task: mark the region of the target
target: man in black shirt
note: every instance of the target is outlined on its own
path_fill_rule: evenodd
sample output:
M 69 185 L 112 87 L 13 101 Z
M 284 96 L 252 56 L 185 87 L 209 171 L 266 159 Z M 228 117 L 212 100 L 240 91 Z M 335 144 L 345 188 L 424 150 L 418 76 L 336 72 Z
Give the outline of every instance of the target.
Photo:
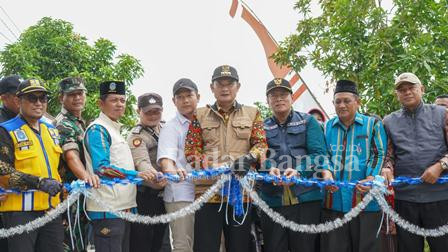
M 0 97 L 3 105 L 0 108 L 0 123 L 7 121 L 13 118 L 18 114 L 19 110 L 19 106 L 17 101 L 16 94 L 17 88 L 20 82 L 20 77 L 17 75 L 11 75 L 4 78 L 0 80 Z M 7 239 L 0 239 L 0 251 L 8 251 Z M 6 199 L 6 195 L 0 195 L 0 203 Z M 4 227 L 3 225 L 1 215 L 0 218 L 0 228 Z

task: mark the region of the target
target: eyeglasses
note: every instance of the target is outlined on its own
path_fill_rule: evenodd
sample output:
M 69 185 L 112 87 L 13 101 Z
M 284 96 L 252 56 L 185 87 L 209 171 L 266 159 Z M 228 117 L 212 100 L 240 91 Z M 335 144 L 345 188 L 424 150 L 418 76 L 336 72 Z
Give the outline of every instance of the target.
M 268 94 L 268 96 L 269 98 L 274 100 L 281 99 L 283 100 L 287 98 L 290 94 L 289 92 L 283 92 L 281 93 L 272 93 Z
M 24 98 L 30 102 L 32 103 L 36 103 L 38 100 L 42 103 L 47 103 L 48 101 L 48 97 L 47 95 L 43 95 L 37 96 L 33 94 L 28 94 L 30 95 L 24 95 Z

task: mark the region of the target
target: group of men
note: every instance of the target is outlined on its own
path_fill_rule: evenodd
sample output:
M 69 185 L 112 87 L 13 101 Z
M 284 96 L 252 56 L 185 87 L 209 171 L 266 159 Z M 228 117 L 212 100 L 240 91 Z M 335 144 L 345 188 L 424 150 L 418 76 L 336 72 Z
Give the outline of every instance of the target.
M 0 209 L 4 227 L 8 228 L 24 224 L 42 216 L 61 202 L 62 183 L 80 179 L 91 185 L 92 198 L 85 199 L 87 218 L 81 221 L 84 227 L 90 225 L 95 251 L 219 251 L 222 246 L 228 251 L 251 251 L 252 214 L 237 216 L 232 205 L 222 207 L 229 198 L 218 192 L 194 214 L 175 219 L 169 223 L 169 235 L 166 224 L 148 225 L 127 222 L 110 212 L 116 210 L 153 216 L 168 213 L 179 213 L 202 195 L 216 180 L 185 180 L 191 170 L 230 166 L 234 176 L 243 177 L 250 169 L 279 177 L 277 183 L 259 183 L 255 188 L 263 200 L 273 209 L 289 220 L 303 224 L 314 224 L 331 221 L 341 217 L 358 204 L 371 188 L 365 183 L 382 174 L 389 183 L 396 176 L 421 177 L 423 184 L 405 184 L 395 187 L 395 209 L 403 218 L 422 228 L 434 228 L 448 223 L 448 185 L 435 183 L 448 169 L 448 123 L 447 96 L 439 96 L 435 105 L 423 103 L 424 86 L 415 74 L 405 72 L 397 77 L 393 87 L 402 108 L 382 119 L 357 112 L 362 102 L 355 82 L 340 79 L 336 85 L 333 102 L 337 116 L 323 123 L 310 114 L 292 110 L 292 89 L 288 80 L 277 78 L 266 84 L 266 97 L 273 116 L 263 119 L 257 108 L 238 103 L 236 98 L 240 85 L 237 69 L 224 64 L 213 71 L 210 87 L 216 101 L 202 108 L 196 108 L 200 98 L 198 87 L 191 79 L 183 78 L 174 83 L 172 100 L 177 110 L 175 117 L 166 123 L 162 121 L 163 98 L 153 92 L 138 96 L 137 111 L 140 120 L 124 139 L 119 121 L 125 112 L 126 100 L 125 83 L 118 81 L 104 81 L 99 86 L 99 116 L 87 126 L 81 115 L 85 105 L 87 91 L 83 78 L 71 77 L 61 80 L 59 97 L 62 107 L 55 126 L 41 119 L 47 108 L 48 92 L 38 79 L 20 80 L 18 76 L 5 77 L 0 82 L 2 103 L 0 131 L 0 163 L 1 187 L 24 191 L 16 194 L 1 195 Z M 381 251 L 381 241 L 377 234 L 382 221 L 380 209 L 376 202 L 371 202 L 361 214 L 339 229 L 319 235 L 294 232 L 284 228 L 264 213 L 260 216 L 264 251 Z M 0 241 L 2 251 L 36 251 L 63 251 L 64 233 L 63 217 L 59 216 L 41 228 Z M 359 182 L 355 188 L 328 186 L 324 189 L 295 185 L 281 180 L 283 176 Z M 397 226 L 398 251 L 423 251 L 424 239 Z M 144 182 L 138 186 L 130 184 L 101 185 L 100 180 L 141 177 Z M 444 251 L 448 245 L 448 236 L 426 238 L 432 251 Z M 249 195 L 242 195 L 244 209 L 250 214 L 253 208 Z M 179 175 L 180 182 L 165 181 L 162 176 L 169 173 Z M 323 121 L 326 117 L 318 113 L 319 119 Z M 101 205 L 95 198 L 107 203 Z M 80 249 L 75 241 L 75 250 Z

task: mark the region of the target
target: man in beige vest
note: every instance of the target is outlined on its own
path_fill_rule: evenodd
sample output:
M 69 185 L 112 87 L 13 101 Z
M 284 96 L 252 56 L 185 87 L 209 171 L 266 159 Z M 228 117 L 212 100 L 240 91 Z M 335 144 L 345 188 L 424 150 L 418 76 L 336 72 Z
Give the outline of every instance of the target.
M 216 68 L 213 74 L 210 88 L 216 99 L 214 104 L 198 109 L 196 118 L 192 123 L 186 138 L 185 155 L 192 166 L 196 168 L 219 167 L 227 163 L 232 163 L 235 174 L 243 174 L 265 157 L 267 146 L 263 123 L 260 113 L 257 108 L 239 104 L 236 100 L 236 96 L 240 87 L 239 79 L 236 69 L 227 65 L 223 65 Z M 221 233 L 224 231 L 226 251 L 238 252 L 249 251 L 251 218 L 249 213 L 245 219 L 239 216 L 234 217 L 233 207 L 229 205 L 228 211 L 219 210 L 222 201 L 228 201 L 224 196 L 223 200 L 220 195 L 216 195 L 195 214 L 195 221 L 194 252 L 219 252 Z M 210 182 L 202 181 L 196 184 L 196 198 L 211 186 Z M 243 200 L 247 204 L 247 196 Z
M 154 174 L 147 170 L 136 172 L 131 151 L 126 141 L 120 133 L 121 125 L 118 121 L 124 114 L 126 105 L 125 85 L 124 82 L 114 81 L 108 81 L 100 84 L 100 99 L 98 103 L 101 110 L 99 117 L 92 122 L 87 129 L 85 135 L 84 144 L 86 164 L 86 168 L 90 173 L 99 175 L 101 179 L 114 178 L 119 178 L 140 177 L 149 182 L 154 179 Z M 130 212 L 137 213 L 136 194 L 136 185 L 130 184 L 116 184 L 112 186 L 102 185 L 98 188 L 90 189 L 93 196 L 100 199 L 105 205 L 99 204 L 89 197 L 86 201 L 86 208 L 88 216 L 92 220 L 93 228 L 94 243 L 96 252 L 125 252 L 129 251 L 130 224 L 114 215 L 109 210 Z

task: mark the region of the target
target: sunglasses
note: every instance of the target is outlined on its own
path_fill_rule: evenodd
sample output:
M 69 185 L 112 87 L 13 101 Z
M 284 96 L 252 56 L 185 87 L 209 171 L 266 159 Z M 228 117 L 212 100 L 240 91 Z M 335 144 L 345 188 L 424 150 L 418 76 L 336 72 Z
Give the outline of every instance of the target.
M 42 103 L 47 103 L 48 101 L 48 97 L 45 93 L 45 95 L 41 95 L 39 96 L 32 94 L 28 94 L 30 95 L 24 95 L 24 98 L 30 102 L 32 103 L 36 103 L 38 100 Z

